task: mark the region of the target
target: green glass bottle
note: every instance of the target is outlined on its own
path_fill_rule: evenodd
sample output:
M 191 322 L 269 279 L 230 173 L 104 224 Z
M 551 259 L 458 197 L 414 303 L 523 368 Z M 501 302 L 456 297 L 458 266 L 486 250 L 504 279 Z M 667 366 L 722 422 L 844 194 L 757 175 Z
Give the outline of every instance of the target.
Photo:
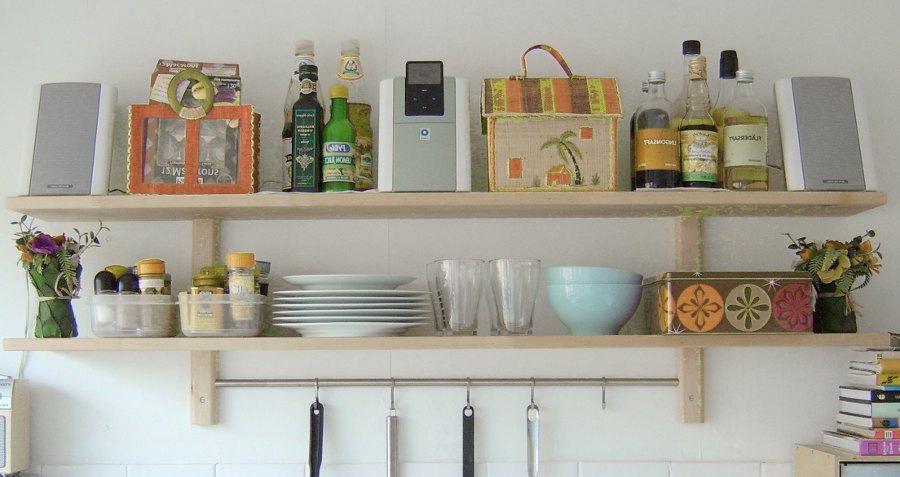
M 354 190 L 356 171 L 355 131 L 347 115 L 347 107 L 348 89 L 345 85 L 335 84 L 330 87 L 331 105 L 331 115 L 323 131 L 322 178 L 322 191 L 327 192 L 333 192 Z

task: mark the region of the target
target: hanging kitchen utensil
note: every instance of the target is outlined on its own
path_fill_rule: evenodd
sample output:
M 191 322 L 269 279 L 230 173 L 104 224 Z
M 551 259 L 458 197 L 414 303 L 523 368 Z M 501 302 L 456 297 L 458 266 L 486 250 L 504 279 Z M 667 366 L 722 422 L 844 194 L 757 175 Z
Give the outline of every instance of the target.
M 532 377 L 531 390 L 531 401 L 527 408 L 526 414 L 527 418 L 527 469 L 529 477 L 537 477 L 539 469 L 539 452 L 540 430 L 540 422 L 539 409 L 534 401 L 535 381 Z
M 466 400 L 466 404 L 463 409 L 462 418 L 462 424 L 463 436 L 462 440 L 463 448 L 463 477 L 474 477 L 474 409 L 470 401 L 470 392 L 471 382 L 467 377 Z
M 315 379 L 315 401 L 310 407 L 310 426 L 309 449 L 309 459 L 308 463 L 309 469 L 308 475 L 311 477 L 319 477 L 322 460 L 323 450 L 324 422 L 324 406 L 319 399 L 319 387 L 318 378 Z
M 398 419 L 396 413 L 394 397 L 395 384 L 392 378 L 390 392 L 390 407 L 388 416 L 386 417 L 387 445 L 386 465 L 387 467 L 387 477 L 397 477 L 398 473 Z

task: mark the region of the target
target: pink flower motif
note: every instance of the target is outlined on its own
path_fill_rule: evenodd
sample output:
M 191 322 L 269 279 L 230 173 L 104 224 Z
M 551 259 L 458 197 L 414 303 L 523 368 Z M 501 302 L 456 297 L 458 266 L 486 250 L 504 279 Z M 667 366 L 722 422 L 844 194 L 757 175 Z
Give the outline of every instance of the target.
M 812 321 L 812 299 L 809 286 L 802 284 L 789 284 L 784 286 L 779 290 L 774 299 L 774 317 L 777 323 L 783 328 L 788 331 L 807 331 L 811 329 Z
M 46 234 L 36 235 L 31 242 L 29 247 L 34 253 L 47 254 L 51 254 L 62 248 L 60 244 L 56 242 L 52 236 Z

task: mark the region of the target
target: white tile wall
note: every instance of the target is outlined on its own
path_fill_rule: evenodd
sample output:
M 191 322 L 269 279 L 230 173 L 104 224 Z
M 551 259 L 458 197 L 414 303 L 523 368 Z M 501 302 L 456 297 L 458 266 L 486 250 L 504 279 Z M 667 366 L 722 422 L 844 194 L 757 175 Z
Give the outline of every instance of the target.
M 744 463 L 722 462 L 678 462 L 670 464 L 670 477 L 720 477 L 724 476 L 733 477 L 760 477 L 760 463 L 754 463 L 748 462 Z
M 762 463 L 761 470 L 761 477 L 793 477 L 793 468 L 792 463 Z
M 490 463 L 485 466 L 486 472 L 481 477 L 518 477 L 527 476 L 527 468 L 525 462 L 517 462 L 515 463 Z M 577 463 L 563 463 L 559 462 L 547 463 L 542 462 L 539 467 L 539 477 L 578 477 L 578 467 Z
M 126 470 L 126 466 L 122 465 L 44 465 L 41 469 L 41 477 L 127 477 Z
M 215 477 L 239 477 L 254 476 L 277 477 L 300 477 L 306 475 L 306 466 L 303 462 L 293 464 L 219 464 L 215 466 Z
M 666 462 L 589 462 L 579 464 L 579 477 L 669 477 L 669 464 Z
M 191 465 L 128 465 L 126 471 L 127 477 L 160 477 L 164 476 L 169 477 L 216 477 L 216 470 L 215 465 L 189 464 Z

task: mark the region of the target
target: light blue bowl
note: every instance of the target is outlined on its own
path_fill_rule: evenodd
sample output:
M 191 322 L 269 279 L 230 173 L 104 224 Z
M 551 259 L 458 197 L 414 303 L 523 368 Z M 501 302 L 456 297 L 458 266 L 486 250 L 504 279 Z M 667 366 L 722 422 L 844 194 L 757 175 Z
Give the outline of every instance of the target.
M 545 272 L 546 284 L 551 285 L 594 284 L 633 284 L 640 285 L 643 277 L 637 273 L 622 269 L 603 267 L 581 266 L 562 266 L 547 268 Z
M 582 285 L 546 285 L 549 304 L 558 317 L 573 335 L 612 335 L 617 333 L 635 311 L 640 301 L 642 286 L 633 284 L 586 284 Z

